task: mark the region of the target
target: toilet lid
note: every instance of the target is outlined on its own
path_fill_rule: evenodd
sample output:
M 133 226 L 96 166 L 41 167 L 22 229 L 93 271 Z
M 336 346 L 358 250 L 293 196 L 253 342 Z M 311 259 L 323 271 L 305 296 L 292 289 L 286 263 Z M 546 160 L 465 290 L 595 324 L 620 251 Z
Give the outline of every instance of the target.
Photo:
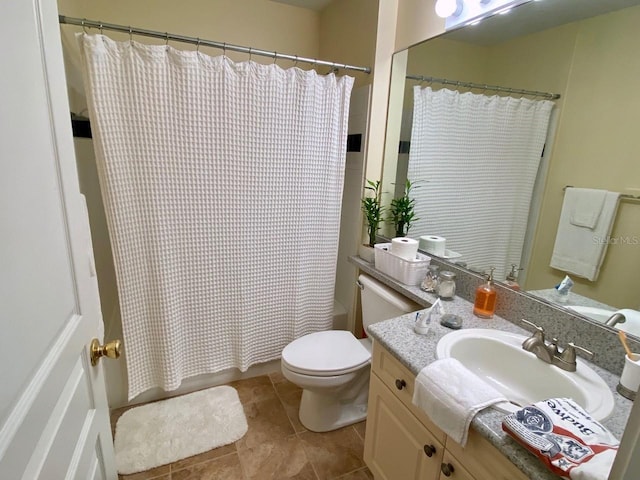
M 285 347 L 282 353 L 282 362 L 291 370 L 298 373 L 319 376 L 328 376 L 344 374 L 357 369 L 370 362 L 371 356 L 370 352 L 348 331 L 331 330 L 309 334 L 295 340 Z

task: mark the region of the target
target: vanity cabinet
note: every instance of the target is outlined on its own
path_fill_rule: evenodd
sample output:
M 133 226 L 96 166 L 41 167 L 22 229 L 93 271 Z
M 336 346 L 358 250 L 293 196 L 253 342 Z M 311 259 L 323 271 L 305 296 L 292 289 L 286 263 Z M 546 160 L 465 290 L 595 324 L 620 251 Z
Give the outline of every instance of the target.
M 376 480 L 527 480 L 526 476 L 485 439 L 472 429 L 465 449 L 450 439 L 436 426 L 422 410 L 412 404 L 415 376 L 378 343 L 374 341 L 365 445 L 364 459 Z

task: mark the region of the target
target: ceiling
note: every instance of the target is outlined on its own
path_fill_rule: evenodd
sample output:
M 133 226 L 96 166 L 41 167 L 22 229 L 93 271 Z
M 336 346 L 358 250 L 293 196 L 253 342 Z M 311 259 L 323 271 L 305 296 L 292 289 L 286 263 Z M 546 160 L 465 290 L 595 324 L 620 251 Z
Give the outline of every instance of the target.
M 482 45 L 491 45 L 505 41 L 515 37 L 533 33 L 564 24 L 639 4 L 640 0 L 543 0 L 528 3 L 515 8 L 512 13 L 505 15 L 495 15 L 490 18 L 483 20 L 480 24 L 447 32 L 446 38 Z
M 272 1 L 308 9 L 313 10 L 318 12 L 324 9 L 332 0 L 270 0 Z

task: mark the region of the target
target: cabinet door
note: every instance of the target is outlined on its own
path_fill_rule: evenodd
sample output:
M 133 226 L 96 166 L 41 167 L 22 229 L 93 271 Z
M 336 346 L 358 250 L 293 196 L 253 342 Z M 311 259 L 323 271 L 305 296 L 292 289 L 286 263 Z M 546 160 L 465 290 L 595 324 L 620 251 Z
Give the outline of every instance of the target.
M 446 443 L 447 453 L 451 453 L 458 463 L 462 463 L 473 475 L 478 480 L 526 480 L 529 478 L 504 456 L 487 440 L 471 428 L 466 446 L 463 448 L 457 443 L 448 438 Z
M 440 473 L 439 480 L 477 480 L 462 466 L 460 462 L 453 457 L 448 451 L 445 451 L 440 469 Z
M 364 458 L 369 468 L 377 480 L 438 480 L 443 454 L 442 444 L 421 424 L 380 380 L 376 375 L 372 373 L 371 377 Z

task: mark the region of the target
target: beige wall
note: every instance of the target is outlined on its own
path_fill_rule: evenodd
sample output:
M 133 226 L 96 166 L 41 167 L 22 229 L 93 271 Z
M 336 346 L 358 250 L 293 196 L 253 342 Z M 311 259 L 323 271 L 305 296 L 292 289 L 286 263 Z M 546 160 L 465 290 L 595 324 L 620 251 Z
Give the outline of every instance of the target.
M 266 0 L 187 0 L 179 2 L 168 0 L 58 0 L 59 12 L 63 15 L 180 34 L 261 49 L 315 58 L 319 58 L 320 16 L 318 12 Z M 79 111 L 84 108 L 79 62 L 79 56 L 73 34 L 83 29 L 67 25 L 62 30 L 68 81 L 71 85 L 70 98 L 72 109 Z M 164 40 L 134 36 L 134 40 L 150 44 L 162 44 Z M 227 55 L 237 61 L 247 60 L 249 55 L 227 51 Z M 105 32 L 114 40 L 127 40 L 129 35 L 115 32 Z M 221 55 L 221 50 L 202 47 L 200 51 L 213 55 Z M 187 44 L 171 43 L 177 49 L 195 49 L 192 45 Z M 263 63 L 271 63 L 271 58 L 254 56 L 252 60 Z M 284 67 L 292 66 L 293 62 L 279 60 L 278 64 Z M 90 29 L 89 33 L 97 33 L 97 29 Z M 75 65 L 71 70 L 68 65 Z
M 435 0 L 379 0 L 379 7 L 371 107 L 371 119 L 369 127 L 369 138 L 367 148 L 367 157 L 366 178 L 374 181 L 382 179 L 389 92 L 393 54 L 411 45 L 444 33 L 444 20 L 435 15 Z
M 332 61 L 373 68 L 375 57 L 376 38 L 378 15 L 378 0 L 338 0 L 331 3 L 321 12 L 320 17 L 319 55 Z M 371 84 L 373 79 L 372 74 L 353 72 L 347 72 L 349 76 L 354 76 L 356 80 L 354 87 Z
M 562 114 L 557 134 L 540 221 L 537 229 L 530 274 L 526 287 L 531 289 L 544 288 L 554 285 L 563 277 L 563 273 L 548 267 L 563 199 L 562 188 L 566 185 L 606 189 L 639 195 L 640 185 L 640 163 L 637 158 L 640 147 L 638 128 L 640 124 L 640 95 L 634 93 L 640 73 L 640 36 L 637 31 L 640 24 L 640 7 L 635 7 L 579 22 L 575 31 L 575 48 L 569 70 Z M 640 304 L 640 290 L 637 285 L 640 271 L 640 245 L 618 245 L 609 246 L 600 276 L 596 283 L 577 279 L 574 291 L 615 306 L 637 308 Z M 639 238 L 640 204 L 622 201 L 611 237 L 627 236 Z
M 395 52 L 404 49 L 428 39 L 442 34 L 445 30 L 445 19 L 438 17 L 435 13 L 435 0 L 400 0 L 397 13 L 397 28 L 395 44 Z

